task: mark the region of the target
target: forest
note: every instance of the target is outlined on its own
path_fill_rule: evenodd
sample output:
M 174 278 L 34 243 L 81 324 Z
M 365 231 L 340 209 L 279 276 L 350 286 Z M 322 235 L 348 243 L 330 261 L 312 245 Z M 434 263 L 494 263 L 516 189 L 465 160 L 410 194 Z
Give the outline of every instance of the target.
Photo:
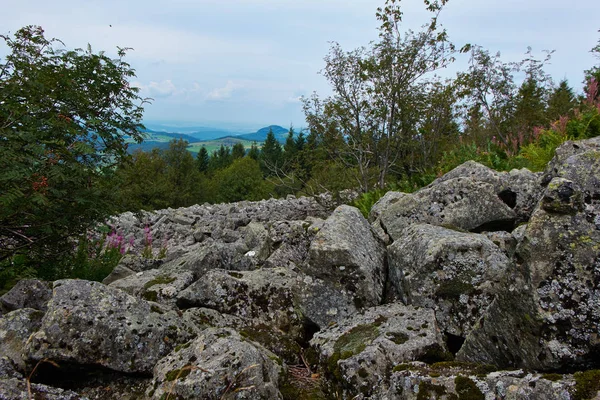
M 344 49 L 334 42 L 325 57 L 322 73 L 333 91 L 327 98 L 315 93 L 302 99 L 307 128 L 295 133 L 293 126 L 283 146 L 270 134 L 261 147 L 224 146 L 210 154 L 203 148 L 194 159 L 183 140 L 172 140 L 168 149 L 128 154 L 125 136 L 141 142 L 143 107 L 152 100 L 140 97 L 138 88 L 130 84 L 136 73 L 125 59 L 128 49 L 119 49 L 118 59 L 87 49 L 64 50 L 59 40 L 46 38 L 41 27 L 25 26 L 13 36 L 1 36 L 11 53 L 0 64 L 0 293 L 21 278 L 37 276 L 48 279 L 67 277 L 102 278 L 123 255 L 122 246 L 111 241 L 119 235 L 108 226 L 98 227 L 110 216 L 121 212 L 183 207 L 200 203 L 219 203 L 354 190 L 360 194 L 353 204 L 365 213 L 387 190 L 414 191 L 469 159 L 501 171 L 519 168 L 541 171 L 563 141 L 600 136 L 600 41 L 591 51 L 599 62 L 586 69 L 584 82 L 557 81 L 543 69 L 551 61 L 552 50 L 538 58 L 529 48 L 520 62 L 505 62 L 500 54 L 475 44 L 454 45 L 440 22 L 446 2 L 424 1 L 432 18 L 419 31 L 402 31 L 403 14 L 398 0 L 388 0 L 377 12 L 379 39 L 362 48 Z M 442 78 L 439 74 L 459 57 L 468 57 L 468 67 L 451 78 Z M 89 231 L 100 229 L 105 234 L 99 239 Z

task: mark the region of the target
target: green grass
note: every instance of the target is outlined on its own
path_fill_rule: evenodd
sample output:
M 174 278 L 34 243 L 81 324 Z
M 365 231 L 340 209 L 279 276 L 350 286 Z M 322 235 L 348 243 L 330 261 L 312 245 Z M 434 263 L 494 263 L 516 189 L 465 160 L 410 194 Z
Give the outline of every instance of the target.
M 210 154 L 214 151 L 219 149 L 221 145 L 229 146 L 230 147 L 238 143 L 242 143 L 244 145 L 245 149 L 249 149 L 254 142 L 252 141 L 230 137 L 226 138 L 196 142 L 189 145 L 187 149 L 192 152 L 197 153 L 201 147 L 205 147 L 209 154 Z M 263 143 L 257 143 L 258 146 L 261 147 Z

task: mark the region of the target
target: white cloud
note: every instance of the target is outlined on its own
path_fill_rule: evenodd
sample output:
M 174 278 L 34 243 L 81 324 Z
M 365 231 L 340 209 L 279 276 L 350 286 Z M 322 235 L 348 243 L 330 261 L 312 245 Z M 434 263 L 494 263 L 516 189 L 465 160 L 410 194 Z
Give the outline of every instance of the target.
M 212 100 L 222 100 L 227 99 L 231 97 L 234 90 L 244 87 L 244 85 L 240 83 L 232 82 L 234 81 L 229 80 L 224 87 L 214 89 L 207 95 L 207 99 Z

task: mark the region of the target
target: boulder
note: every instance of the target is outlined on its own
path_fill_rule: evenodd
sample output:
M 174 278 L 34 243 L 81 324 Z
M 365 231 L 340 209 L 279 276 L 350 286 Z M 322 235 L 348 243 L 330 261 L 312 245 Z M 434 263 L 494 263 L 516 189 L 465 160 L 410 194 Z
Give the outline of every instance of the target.
M 136 297 L 170 306 L 175 306 L 176 296 L 194 281 L 194 277 L 192 273 L 188 271 L 181 272 L 176 274 L 170 274 L 162 270 L 156 269 L 135 273 L 112 283 L 108 286 L 115 288 L 120 289 Z
M 560 400 L 578 398 L 573 396 L 575 380 L 572 375 L 547 374 L 547 375 L 527 373 L 522 370 L 506 371 L 495 371 L 491 372 L 489 366 L 452 362 L 444 362 L 435 364 L 431 366 L 421 363 L 414 362 L 400 365 L 395 368 L 391 374 L 389 385 L 378 387 L 377 394 L 374 398 L 392 400 L 449 399 L 494 399 L 515 400 L 519 399 L 538 400 Z
M 469 335 L 457 356 L 463 360 L 543 370 L 596 368 L 600 366 L 597 355 L 600 351 L 599 327 L 600 322 L 600 182 L 598 176 L 600 169 L 600 148 L 594 147 L 588 150 L 584 142 L 578 150 L 587 149 L 583 152 L 574 152 L 573 143 L 566 143 L 559 150 L 548 172 L 552 177 L 537 208 L 526 227 L 517 249 L 517 258 L 522 263 L 507 273 L 507 278 L 496 298 L 484 314 L 481 324 Z
M 434 181 L 427 187 L 433 187 L 442 182 L 457 178 L 468 178 L 474 181 L 488 183 L 492 185 L 495 193 L 499 196 L 501 200 L 514 210 L 517 215 L 517 222 L 523 222 L 528 220 L 536 205 L 543 191 L 542 181 L 540 173 L 534 173 L 526 169 L 514 169 L 509 172 L 502 172 L 494 170 L 474 161 L 467 161 Z
M 270 254 L 264 265 L 266 267 L 286 267 L 292 269 L 303 265 L 308 256 L 310 244 L 323 225 L 324 221 L 320 219 L 312 218 L 305 221 L 275 221 L 269 224 L 269 233 L 268 242 Z
M 192 336 L 192 329 L 186 325 L 177 314 L 158 304 L 138 299 L 118 289 L 108 287 L 100 283 L 77 280 L 62 280 L 54 282 L 53 296 L 48 305 L 48 310 L 42 320 L 40 329 L 31 336 L 25 347 L 26 360 L 33 365 L 41 359 L 48 359 L 57 363 L 99 366 L 126 373 L 149 374 L 158 360 L 166 355 L 178 344 L 189 340 Z
M 359 210 L 353 207 L 342 205 L 337 208 L 325 222 L 322 228 L 317 233 L 310 246 L 308 260 L 303 269 L 306 274 L 323 280 L 333 285 L 354 294 L 357 307 L 372 306 L 381 304 L 383 297 L 386 271 L 385 264 L 385 250 L 381 242 L 376 239 L 367 221 L 362 215 Z
M 296 284 L 297 274 L 284 268 L 262 269 L 248 272 L 240 271 L 227 271 L 218 269 L 207 272 L 202 279 L 196 282 L 180 293 L 177 299 L 178 306 L 182 308 L 197 307 L 203 307 L 215 309 L 221 313 L 233 315 L 250 321 L 254 326 L 269 325 L 274 329 L 284 331 L 294 337 L 301 337 L 303 333 L 304 320 L 295 307 L 294 296 L 294 288 Z
M 180 399 L 262 399 L 266 400 L 283 399 L 277 385 L 284 371 L 277 356 L 258 345 L 247 341 L 236 332 L 230 329 L 209 328 L 204 331 L 201 336 L 176 348 L 167 356 L 159 361 L 154 369 L 154 380 L 147 394 L 152 399 L 162 399 L 168 396 Z
M 394 367 L 405 362 L 419 360 L 430 362 L 442 361 L 451 356 L 447 351 L 441 334 L 437 326 L 433 310 L 423 308 L 419 309 L 399 303 L 365 309 L 364 314 L 358 314 L 316 333 L 310 343 L 316 359 L 310 361 L 318 363 L 333 386 L 332 390 L 342 394 L 344 398 L 352 398 L 357 395 L 372 396 L 379 385 L 388 383 L 389 373 Z
M 27 381 L 19 379 L 14 378 L 10 379 L 0 379 L 0 399 L 5 400 L 28 400 L 33 399 L 56 400 L 87 400 L 87 397 L 83 397 L 72 391 L 53 387 L 41 384 L 33 383 L 30 385 L 31 395 L 30 397 Z
M 7 356 L 0 356 L 0 380 L 14 378 L 23 379 L 22 373 L 17 370 L 17 366 L 12 360 L 12 359 Z
M 42 281 L 35 279 L 25 279 L 17 282 L 15 286 L 1 297 L 0 298 L 0 315 L 22 308 L 29 308 L 44 311 L 47 309 L 47 303 L 52 296 L 51 283 Z
M 426 224 L 415 224 L 405 229 L 402 234 L 388 249 L 389 276 L 392 292 L 388 297 L 397 297 L 407 304 L 434 309 L 439 327 L 445 333 L 464 338 L 471 330 L 491 302 L 511 262 L 504 252 L 483 235 L 453 230 Z
M 512 230 L 517 219 L 515 211 L 502 201 L 491 184 L 463 177 L 459 177 L 439 182 L 435 185 L 420 190 L 412 194 L 403 197 L 389 207 L 381 214 L 380 219 L 382 226 L 391 239 L 395 240 L 401 236 L 404 229 L 412 224 L 423 223 L 441 226 L 448 226 L 470 231 L 478 232 L 486 230 Z
M 29 308 L 21 308 L 0 317 L 0 354 L 9 358 L 12 363 L 22 372 L 25 372 L 26 366 L 23 357 L 23 350 L 31 335 L 40 328 L 42 319 L 44 313 L 40 311 Z

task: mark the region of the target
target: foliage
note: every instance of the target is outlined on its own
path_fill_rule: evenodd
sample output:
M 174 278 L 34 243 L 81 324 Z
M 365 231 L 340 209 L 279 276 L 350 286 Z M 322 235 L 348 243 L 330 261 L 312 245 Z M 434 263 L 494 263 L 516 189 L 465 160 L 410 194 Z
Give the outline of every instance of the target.
M 373 185 L 372 176 L 375 172 L 377 186 L 383 189 L 391 172 L 411 171 L 418 147 L 416 138 L 429 132 L 419 132 L 419 126 L 430 131 L 437 127 L 440 131 L 430 136 L 438 137 L 448 125 L 448 119 L 440 124 L 423 120 L 422 115 L 426 114 L 427 100 L 436 89 L 429 76 L 437 70 L 445 67 L 453 61 L 454 47 L 449 41 L 445 30 L 441 29 L 438 23 L 438 17 L 445 2 L 426 2 L 428 10 L 434 14 L 420 32 L 409 31 L 403 34 L 399 31 L 402 15 L 398 1 L 387 0 L 384 8 L 378 10 L 377 17 L 380 21 L 380 39 L 368 48 L 361 48 L 348 52 L 343 51 L 339 44 L 334 43 L 325 59 L 326 65 L 322 72 L 332 87 L 334 96 L 321 100 L 316 94 L 303 100 L 305 114 L 311 132 L 319 135 L 330 156 L 356 173 L 355 179 L 364 193 Z
M 259 200 L 268 197 L 272 189 L 268 182 L 263 179 L 262 173 L 258 162 L 248 157 L 235 160 L 229 167 L 217 172 L 213 179 L 213 185 L 217 186 L 215 202 L 234 202 L 244 200 Z
M 128 80 L 134 76 L 134 71 L 124 60 L 126 49 L 118 49 L 118 58 L 112 59 L 102 52 L 94 53 L 91 48 L 71 50 L 59 48 L 60 41 L 46 38 L 41 27 L 29 26 L 16 32 L 14 37 L 1 36 L 10 52 L 0 64 L 0 169 L 0 259 L 7 265 L 21 263 L 39 268 L 72 252 L 69 238 L 80 236 L 93 222 L 101 220 L 115 209 L 112 193 L 104 183 L 111 175 L 112 167 L 127 157 L 125 140 L 128 136 L 138 141 L 142 140 L 141 123 L 143 99 L 137 95 L 138 89 L 129 85 Z

